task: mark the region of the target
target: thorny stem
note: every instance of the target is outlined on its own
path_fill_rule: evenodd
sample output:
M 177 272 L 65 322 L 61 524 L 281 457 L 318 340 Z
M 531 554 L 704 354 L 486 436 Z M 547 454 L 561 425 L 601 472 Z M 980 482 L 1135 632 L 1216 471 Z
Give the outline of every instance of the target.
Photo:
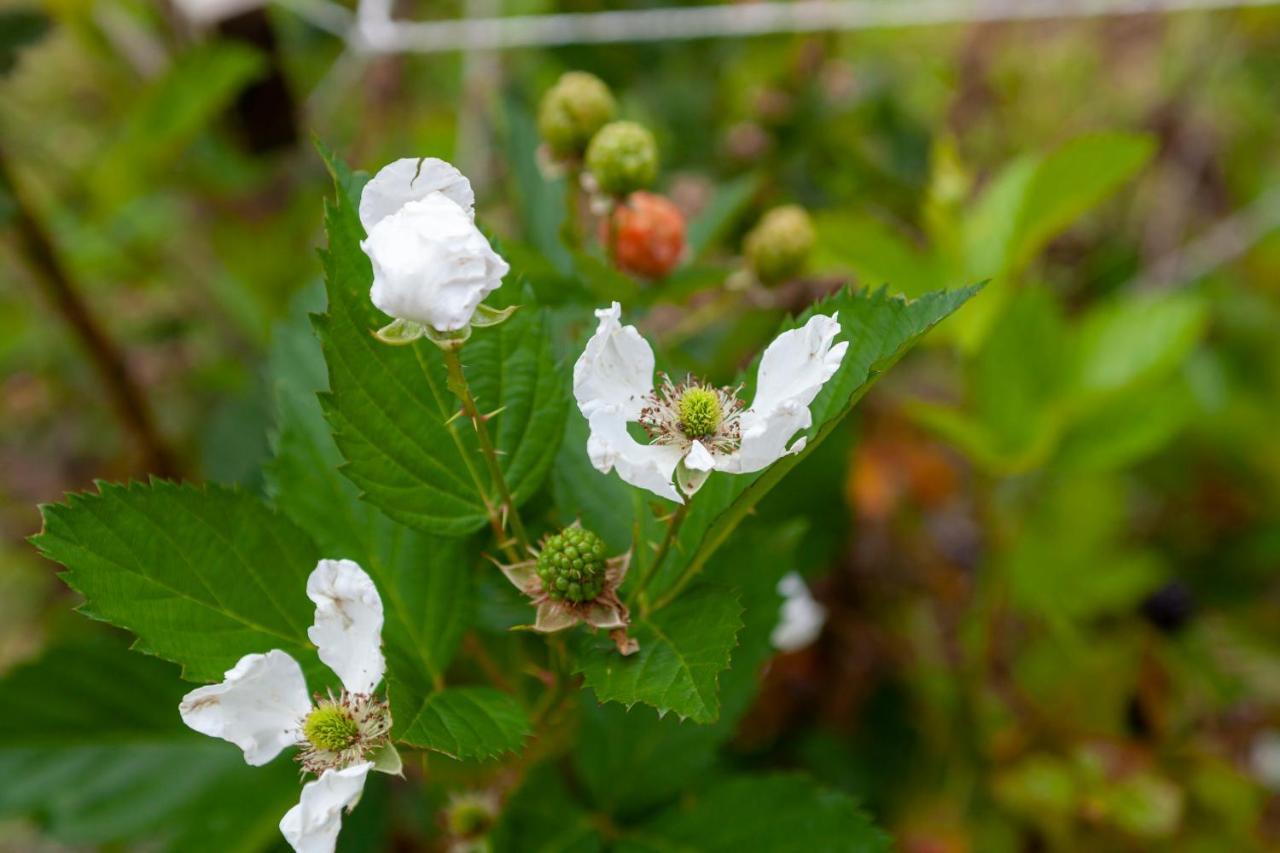
M 640 598 L 642 609 L 647 613 L 649 608 L 647 598 L 643 596 L 649 584 L 654 578 L 676 539 L 680 528 L 688 512 L 691 500 L 689 499 L 670 516 L 666 533 L 663 540 L 655 554 L 645 570 L 632 594 L 632 598 Z
M 21 191 L 2 149 L 0 149 L 0 195 L 7 195 L 12 200 L 18 243 L 29 261 L 36 281 L 46 292 L 50 300 L 72 329 L 89 355 L 120 421 L 140 446 L 150 472 L 166 478 L 180 474 L 179 463 L 156 426 L 144 393 L 129 372 L 124 356 L 96 319 L 80 295 L 74 282 L 58 255 L 54 243 L 42 226 L 29 201 Z
M 484 457 L 492 479 L 500 498 L 500 517 L 495 519 L 491 513 L 491 522 L 495 522 L 495 531 L 504 534 L 500 539 L 500 546 L 509 551 L 510 543 L 505 541 L 505 523 L 509 523 L 518 548 L 517 552 L 522 560 L 528 557 L 531 544 L 498 461 L 498 454 L 487 429 L 486 418 L 479 410 L 464 374 L 458 352 L 453 349 L 444 349 L 443 353 L 448 372 L 448 386 L 461 402 L 465 413 L 470 419 L 475 429 L 481 452 Z

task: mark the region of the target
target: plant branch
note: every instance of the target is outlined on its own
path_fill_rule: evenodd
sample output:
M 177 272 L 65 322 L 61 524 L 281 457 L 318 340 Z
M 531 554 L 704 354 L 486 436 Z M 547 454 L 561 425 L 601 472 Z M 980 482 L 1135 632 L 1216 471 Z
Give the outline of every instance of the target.
M 156 426 L 144 393 L 130 373 L 123 354 L 99 323 L 81 296 L 69 272 L 60 260 L 54 243 L 41 224 L 30 202 L 22 193 L 4 151 L 0 147 L 0 195 L 7 195 L 12 201 L 18 242 L 30 265 L 35 280 L 80 341 L 99 375 L 104 389 L 120 422 L 142 451 L 148 472 L 164 477 L 175 477 L 181 473 L 176 457 Z
M 565 183 L 564 190 L 565 218 L 562 224 L 561 233 L 562 240 L 574 251 L 580 250 L 582 245 L 582 236 L 579 219 L 580 212 L 579 203 L 579 190 L 581 178 L 581 165 L 575 164 L 566 166 L 564 179 Z
M 465 376 L 457 350 L 445 348 L 443 352 L 448 372 L 448 386 L 461 402 L 465 413 L 471 421 L 495 487 L 499 493 L 501 516 L 496 521 L 495 530 L 505 536 L 506 524 L 510 524 L 511 532 L 515 539 L 521 560 L 528 557 L 531 544 L 508 485 L 498 461 L 498 454 L 487 429 L 485 416 L 479 410 Z M 506 550 L 509 543 L 500 541 L 500 545 Z
M 688 513 L 691 498 L 684 503 L 670 516 L 665 536 L 653 558 L 645 570 L 632 594 L 633 599 L 640 598 L 656 575 L 675 541 L 681 526 Z M 647 612 L 647 598 L 641 598 L 643 609 Z
M 764 496 L 844 421 L 845 416 L 870 388 L 875 376 L 874 372 L 849 402 L 843 413 L 827 422 L 800 453 L 785 456 L 768 468 L 748 486 L 712 524 L 703 537 L 694 555 L 672 587 L 654 604 L 653 610 L 659 610 L 674 600 L 702 569 L 718 549 Z

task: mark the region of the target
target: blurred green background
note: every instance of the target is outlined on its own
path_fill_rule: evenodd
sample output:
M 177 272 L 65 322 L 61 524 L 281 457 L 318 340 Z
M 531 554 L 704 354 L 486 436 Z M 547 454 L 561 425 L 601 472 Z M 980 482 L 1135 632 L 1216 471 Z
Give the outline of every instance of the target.
M 470 176 L 506 255 L 544 301 L 556 303 L 578 269 L 557 241 L 558 187 L 539 172 L 532 115 L 539 96 L 565 69 L 589 69 L 612 85 L 624 113 L 653 127 L 663 152 L 663 190 L 690 215 L 692 252 L 683 270 L 646 290 L 652 330 L 670 347 L 729 376 L 778 318 L 846 280 L 909 294 L 990 278 L 988 289 L 880 386 L 767 511 L 804 518 L 797 558 L 831 617 L 815 647 L 776 659 L 732 746 L 744 763 L 802 768 L 859 796 L 909 853 L 1000 850 L 1280 850 L 1280 8 L 958 24 L 849 32 L 462 53 L 375 54 L 317 24 L 333 8 L 298 2 L 246 7 L 197 25 L 177 5 L 127 0 L 54 0 L 0 8 L 0 672 L 33 657 L 49 644 L 99 632 L 24 539 L 38 528 L 37 504 L 104 480 L 171 474 L 257 486 L 271 428 L 271 381 L 264 367 L 274 325 L 315 281 L 326 175 L 312 136 L 366 170 L 402 156 L 444 156 Z M 771 205 L 803 203 L 819 227 L 810 274 L 769 293 L 763 312 L 727 294 L 744 234 Z M 0 799 L 0 849 L 57 849 L 56 839 L 108 840 Z M 419 19 L 605 9 L 594 0 L 396 3 L 397 15 Z M 621 286 L 604 270 L 585 286 L 599 303 Z

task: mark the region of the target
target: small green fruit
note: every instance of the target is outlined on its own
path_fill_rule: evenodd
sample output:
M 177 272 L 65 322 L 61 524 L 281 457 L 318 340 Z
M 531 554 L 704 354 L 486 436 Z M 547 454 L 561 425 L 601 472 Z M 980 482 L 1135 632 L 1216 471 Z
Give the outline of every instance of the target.
M 744 251 L 748 262 L 761 283 L 772 284 L 792 278 L 803 271 L 816 240 L 815 232 L 809 215 L 801 206 L 787 205 L 769 211 L 745 238 Z
M 578 527 L 570 527 L 547 539 L 538 557 L 535 569 L 542 581 L 544 590 L 554 599 L 578 603 L 595 599 L 603 589 L 606 569 L 606 545 L 595 533 Z
M 539 105 L 538 130 L 543 139 L 556 155 L 564 157 L 577 157 L 581 155 L 596 132 L 615 117 L 616 104 L 608 86 L 596 76 L 579 70 L 564 73 L 555 85 L 545 93 Z
M 657 144 L 651 132 L 637 123 L 628 121 L 616 121 L 602 127 L 592 138 L 586 152 L 586 164 L 601 190 L 608 194 L 620 197 L 649 186 L 655 180 L 658 170 Z
M 713 435 L 721 423 L 723 415 L 719 398 L 715 391 L 694 385 L 683 392 L 678 404 L 678 411 L 681 430 L 690 438 L 699 439 Z

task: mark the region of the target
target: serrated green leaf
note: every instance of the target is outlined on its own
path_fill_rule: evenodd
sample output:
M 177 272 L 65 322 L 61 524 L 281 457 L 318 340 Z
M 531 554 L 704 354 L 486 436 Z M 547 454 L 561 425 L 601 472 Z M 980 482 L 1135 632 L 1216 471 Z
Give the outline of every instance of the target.
M 609 814 L 625 818 L 641 814 L 669 801 L 699 779 L 714 763 L 718 746 L 724 738 L 720 725 L 700 725 L 672 714 L 661 716 L 652 708 L 641 706 L 626 708 L 614 703 L 600 704 L 590 693 L 583 691 L 581 702 L 578 747 L 571 752 L 575 770 L 593 804 Z M 661 761 L 652 760 L 653 756 L 663 756 Z
M 764 853 L 807 853 L 818 849 L 832 853 L 877 853 L 891 849 L 888 837 L 880 831 L 846 794 L 824 789 L 807 777 L 796 774 L 776 774 L 765 776 L 729 778 L 694 796 L 628 835 L 617 849 L 629 853 L 648 851 L 667 853 L 738 853 L 744 849 Z
M 689 564 L 692 568 L 685 578 L 692 578 L 766 493 L 819 445 L 836 427 L 880 375 L 891 366 L 928 331 L 959 308 L 981 288 L 977 286 L 931 293 L 913 300 L 889 293 L 886 287 L 873 291 L 847 289 L 816 304 L 785 328 L 800 326 L 815 314 L 837 315 L 842 329 L 836 340 L 850 343 L 840 367 L 811 404 L 812 423 L 803 452 L 784 457 L 758 474 L 739 476 L 713 474 L 695 497 L 675 548 L 653 583 L 655 594 L 665 591 L 664 605 L 673 593 L 670 586 Z M 746 372 L 744 399 L 750 399 L 755 377 L 755 365 Z
M 742 625 L 742 608 L 732 590 L 706 585 L 688 591 L 665 609 L 633 622 L 629 634 L 639 642 L 639 651 L 627 657 L 619 655 L 612 641 L 586 637 L 578 645 L 575 667 L 602 702 L 617 702 L 630 706 L 642 701 L 663 713 L 672 712 L 700 723 L 714 722 L 719 715 L 718 674 L 728 667 L 731 653 Z
M 69 495 L 65 504 L 44 506 L 44 531 L 32 540 L 45 556 L 67 567 L 62 579 L 86 599 L 81 612 L 117 625 L 137 634 L 141 649 L 182 665 L 185 679 L 216 682 L 242 655 L 279 648 L 305 662 L 312 658 L 307 633 L 314 611 L 305 593 L 306 579 L 320 557 L 312 540 L 290 521 L 247 492 L 216 486 L 197 487 L 154 480 L 150 485 L 99 485 L 100 492 Z
M 236 747 L 202 736 L 182 725 L 176 708 L 186 688 L 174 667 L 158 660 L 129 653 L 115 637 L 101 636 L 91 641 L 51 649 L 38 661 L 14 670 L 0 684 L 0 809 L 0 817 L 24 815 L 38 820 L 53 839 L 66 843 L 87 844 L 146 840 L 150 849 L 184 851 L 258 851 L 278 843 L 277 822 L 298 796 L 297 767 L 285 758 L 264 767 L 249 767 Z
M 402 687 L 394 680 L 389 687 L 394 713 L 393 738 L 408 744 L 436 751 L 461 759 L 484 759 L 519 750 L 531 731 L 528 715 L 512 696 L 491 688 L 475 687 L 448 688 L 422 697 L 418 703 L 409 707 L 400 699 Z
M 496 496 L 470 424 L 454 417 L 460 407 L 446 386 L 446 370 L 440 350 L 426 341 L 391 348 L 370 334 L 387 322 L 369 300 L 372 269 L 358 244 L 364 235 L 351 198 L 342 190 L 327 210 L 328 250 L 323 254 L 329 309 L 316 323 L 328 368 L 331 393 L 324 397 L 324 410 L 347 466 L 342 470 L 372 502 L 397 521 L 436 534 L 458 536 L 479 530 L 488 523 L 487 505 Z M 553 357 L 543 311 L 521 311 L 497 328 L 477 331 L 461 351 L 464 370 L 480 405 L 486 412 L 501 411 L 489 424 L 505 476 L 517 502 L 528 499 L 538 487 L 554 459 L 568 406 L 568 381 Z
M 267 469 L 268 490 L 277 506 L 315 538 L 325 557 L 354 559 L 370 573 L 382 593 L 386 618 L 383 638 L 391 677 L 412 690 L 411 703 L 442 685 L 444 671 L 452 659 L 474 609 L 471 556 L 464 541 L 431 537 L 389 520 L 371 504 L 359 500 L 357 487 L 337 472 L 342 458 L 328 431 L 317 395 L 327 389 L 323 356 L 306 317 L 306 310 L 323 308 L 323 292 L 301 299 L 289 321 L 277 328 L 270 357 L 277 407 L 273 458 Z
M 753 526 L 742 530 L 709 562 L 705 579 L 717 585 L 736 590 L 743 609 L 743 627 L 731 652 L 730 668 L 719 675 L 720 717 L 713 725 L 700 725 L 672 714 L 660 716 L 648 707 L 625 708 L 614 703 L 598 704 L 590 694 L 583 693 L 579 745 L 572 757 L 577 775 L 594 804 L 615 817 L 628 818 L 649 812 L 696 784 L 713 767 L 719 747 L 733 735 L 738 722 L 758 693 L 760 668 L 774 652 L 769 637 L 780 616 L 782 599 L 775 589 L 780 576 L 797 567 L 796 547 L 805 528 L 802 522 L 780 526 Z M 664 756 L 662 761 L 649 760 L 654 755 Z

